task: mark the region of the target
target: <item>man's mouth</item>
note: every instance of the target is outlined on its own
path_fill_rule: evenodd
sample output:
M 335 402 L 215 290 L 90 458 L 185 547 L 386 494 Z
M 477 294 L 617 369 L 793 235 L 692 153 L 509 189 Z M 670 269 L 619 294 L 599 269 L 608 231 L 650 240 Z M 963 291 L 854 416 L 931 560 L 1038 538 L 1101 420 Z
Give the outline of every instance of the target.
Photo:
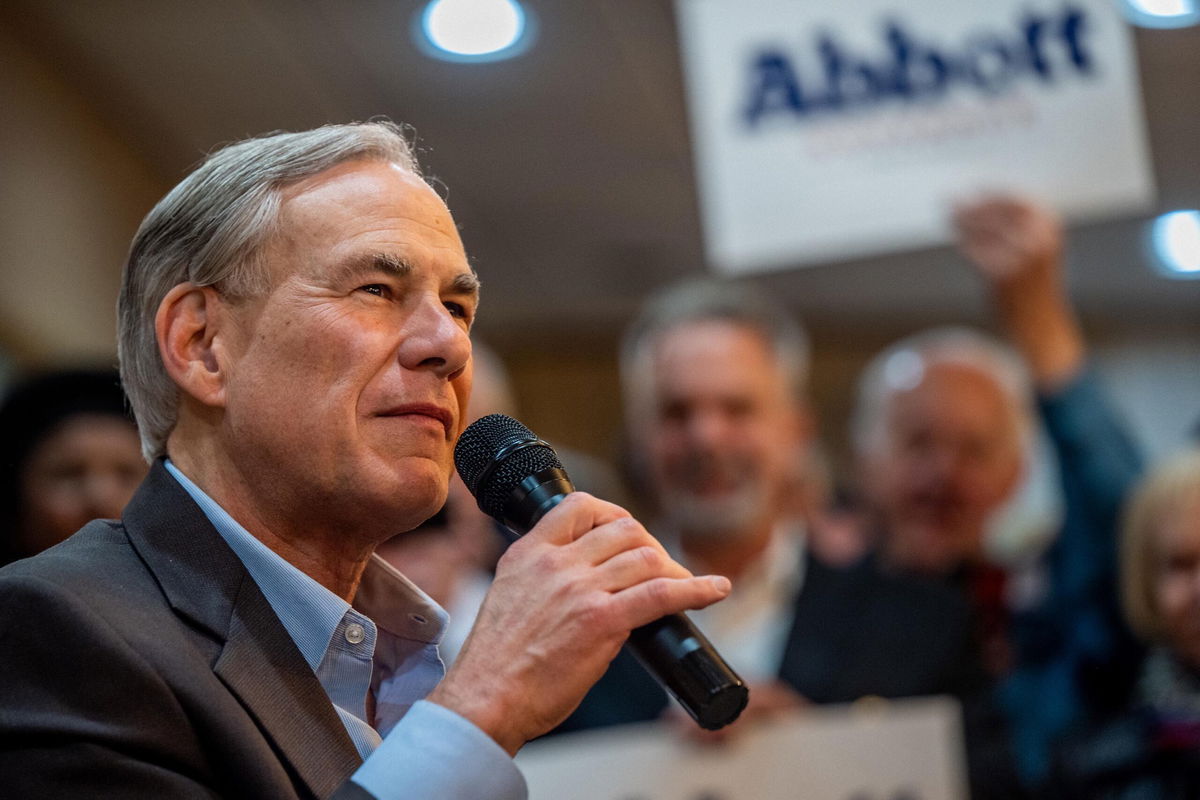
M 454 414 L 450 409 L 431 403 L 411 403 L 396 406 L 388 409 L 378 415 L 385 417 L 409 417 L 430 419 L 440 425 L 446 437 L 449 438 L 453 436 L 454 428 Z

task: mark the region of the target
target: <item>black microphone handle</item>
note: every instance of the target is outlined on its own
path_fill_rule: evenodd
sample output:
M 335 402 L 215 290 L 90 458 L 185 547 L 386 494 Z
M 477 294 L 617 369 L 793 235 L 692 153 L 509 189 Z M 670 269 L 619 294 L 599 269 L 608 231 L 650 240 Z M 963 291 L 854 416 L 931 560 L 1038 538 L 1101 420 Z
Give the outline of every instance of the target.
M 685 614 L 677 612 L 632 630 L 626 645 L 644 667 L 704 729 L 715 730 L 726 726 L 737 718 L 748 702 L 748 687 Z M 523 535 L 574 489 L 564 470 L 551 467 L 524 478 L 513 491 L 500 521 L 517 535 Z

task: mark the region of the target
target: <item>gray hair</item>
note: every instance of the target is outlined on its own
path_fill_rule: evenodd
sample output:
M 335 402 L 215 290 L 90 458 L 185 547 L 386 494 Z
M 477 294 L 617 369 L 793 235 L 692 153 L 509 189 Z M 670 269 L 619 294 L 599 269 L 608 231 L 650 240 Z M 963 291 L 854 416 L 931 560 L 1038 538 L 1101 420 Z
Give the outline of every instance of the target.
M 299 133 L 274 133 L 228 145 L 212 153 L 149 212 L 136 233 L 125 268 L 118 303 L 118 354 L 122 381 L 139 425 L 143 454 L 148 461 L 164 454 L 167 438 L 177 423 L 179 392 L 160 361 L 154 321 L 160 304 L 171 289 L 184 282 L 213 287 L 233 298 L 253 297 L 270 289 L 268 274 L 260 254 L 276 231 L 283 188 L 343 163 L 355 160 L 388 160 L 420 176 L 408 129 L 386 120 L 327 126 Z
M 970 328 L 949 326 L 930 329 L 907 337 L 891 345 L 871 360 L 860 377 L 856 402 L 850 423 L 852 440 L 859 455 L 869 453 L 882 444 L 887 428 L 888 403 L 896 392 L 913 388 L 920 383 L 926 370 L 932 365 L 951 363 L 971 367 L 991 377 L 999 387 L 1013 410 L 1022 452 L 1028 452 L 1035 430 L 1031 402 L 1033 395 L 1032 383 L 1024 363 L 1012 349 L 993 338 Z
M 803 328 L 793 316 L 754 286 L 708 279 L 690 281 L 671 286 L 650 297 L 624 335 L 621 348 L 620 369 L 628 414 L 640 414 L 650 377 L 647 355 L 654 342 L 670 331 L 685 324 L 709 321 L 722 321 L 750 329 L 760 334 L 771 351 L 796 400 L 802 399 L 806 391 L 809 367 L 809 340 Z

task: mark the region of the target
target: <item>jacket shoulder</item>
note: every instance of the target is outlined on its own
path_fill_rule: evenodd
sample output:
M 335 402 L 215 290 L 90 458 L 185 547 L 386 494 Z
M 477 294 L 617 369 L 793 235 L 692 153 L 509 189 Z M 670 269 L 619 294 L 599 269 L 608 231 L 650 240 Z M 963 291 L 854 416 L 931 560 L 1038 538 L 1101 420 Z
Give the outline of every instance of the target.
M 121 605 L 128 605 L 135 596 L 158 592 L 156 581 L 132 545 L 121 522 L 114 520 L 95 520 L 64 541 L 37 555 L 10 564 L 0 570 L 0 591 L 9 596 L 14 592 L 35 591 L 40 594 L 58 592 L 83 598 L 93 610 L 102 611 L 108 600 L 119 600 Z

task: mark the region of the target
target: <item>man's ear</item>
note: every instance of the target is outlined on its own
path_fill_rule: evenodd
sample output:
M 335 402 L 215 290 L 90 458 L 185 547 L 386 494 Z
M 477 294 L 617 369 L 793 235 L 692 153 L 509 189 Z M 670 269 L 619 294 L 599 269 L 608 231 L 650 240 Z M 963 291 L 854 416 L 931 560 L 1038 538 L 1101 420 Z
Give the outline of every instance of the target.
M 214 287 L 200 287 L 186 281 L 173 287 L 160 303 L 155 319 L 155 328 L 161 360 L 168 374 L 183 392 L 206 406 L 223 407 L 229 366 L 224 347 L 230 321 L 227 307 Z

